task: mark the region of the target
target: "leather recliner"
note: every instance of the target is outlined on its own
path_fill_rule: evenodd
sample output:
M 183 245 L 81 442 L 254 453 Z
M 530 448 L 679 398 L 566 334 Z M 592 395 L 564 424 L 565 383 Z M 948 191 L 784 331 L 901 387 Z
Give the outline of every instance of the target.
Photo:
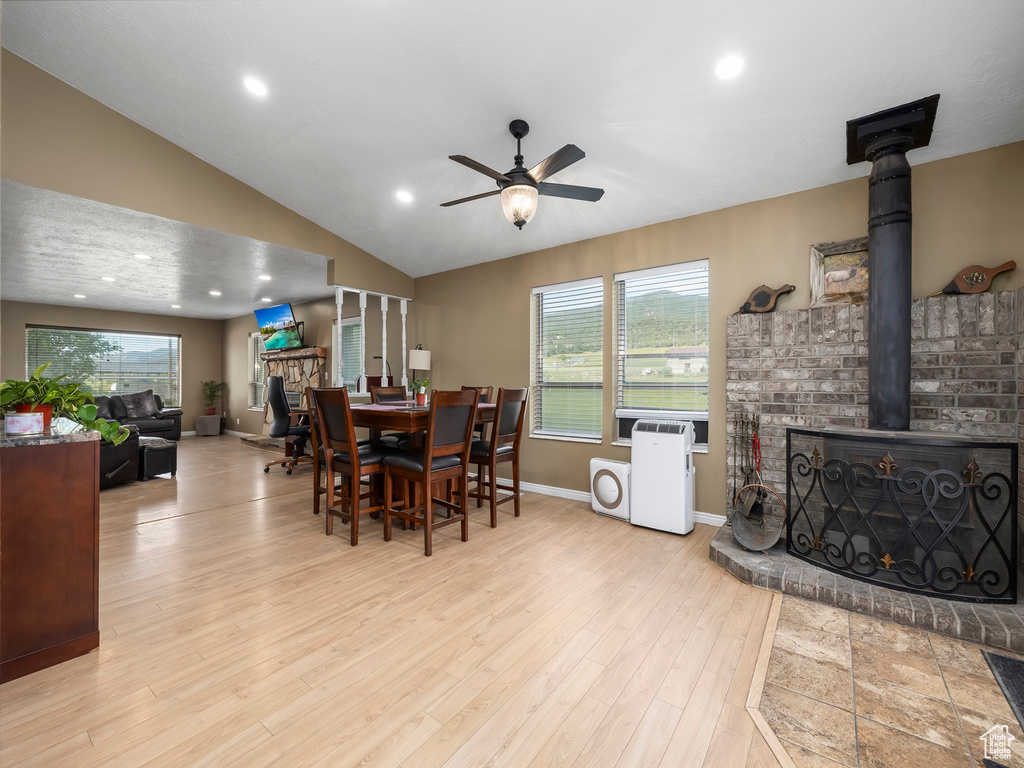
M 138 433 L 144 436 L 157 437 L 172 440 L 178 440 L 181 436 L 181 424 L 182 410 L 178 408 L 165 408 L 159 395 L 154 395 L 159 411 L 151 417 L 136 419 L 128 418 L 126 409 L 123 401 L 119 395 L 95 397 L 95 401 L 98 411 L 98 417 L 116 421 L 124 426 L 135 425 L 138 429 Z
M 100 465 L 99 488 L 103 489 L 118 484 L 137 480 L 139 465 L 139 428 L 134 425 L 125 425 L 129 430 L 130 434 L 122 443 L 115 445 L 105 440 L 101 440 L 99 449 Z

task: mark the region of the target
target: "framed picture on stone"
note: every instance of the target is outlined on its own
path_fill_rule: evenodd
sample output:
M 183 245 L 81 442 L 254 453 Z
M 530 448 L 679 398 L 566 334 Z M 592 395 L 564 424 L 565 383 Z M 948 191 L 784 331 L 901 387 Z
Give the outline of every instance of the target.
M 860 303 L 867 300 L 869 278 L 868 237 L 861 237 L 856 239 L 812 245 L 810 249 L 810 276 L 811 306 L 822 306 L 834 303 Z

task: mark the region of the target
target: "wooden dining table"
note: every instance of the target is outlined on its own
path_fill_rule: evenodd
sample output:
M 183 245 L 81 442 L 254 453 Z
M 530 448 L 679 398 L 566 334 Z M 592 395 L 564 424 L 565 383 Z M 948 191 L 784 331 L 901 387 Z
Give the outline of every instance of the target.
M 386 403 L 368 404 L 353 404 L 351 408 L 353 424 L 358 428 L 367 428 L 385 431 L 416 432 L 426 431 L 429 425 L 430 405 L 416 406 L 414 401 L 395 401 Z M 477 408 L 476 423 L 480 424 L 494 422 L 495 403 L 480 403 Z

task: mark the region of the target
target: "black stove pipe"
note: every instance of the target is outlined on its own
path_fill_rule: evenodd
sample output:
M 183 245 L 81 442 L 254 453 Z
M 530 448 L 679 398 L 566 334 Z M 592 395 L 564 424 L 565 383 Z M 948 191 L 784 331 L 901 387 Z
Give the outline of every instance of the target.
M 910 428 L 911 316 L 912 231 L 911 198 L 911 170 L 905 151 L 913 143 L 908 133 L 894 133 L 881 137 L 867 146 L 866 152 L 873 165 L 869 181 L 869 315 L 868 353 L 869 428 L 904 432 Z
M 924 99 L 847 122 L 847 163 L 852 164 L 868 160 L 872 162 L 869 186 L 868 403 L 869 428 L 903 432 L 910 429 L 912 228 L 911 169 L 905 153 L 929 143 L 939 96 L 935 95 Z

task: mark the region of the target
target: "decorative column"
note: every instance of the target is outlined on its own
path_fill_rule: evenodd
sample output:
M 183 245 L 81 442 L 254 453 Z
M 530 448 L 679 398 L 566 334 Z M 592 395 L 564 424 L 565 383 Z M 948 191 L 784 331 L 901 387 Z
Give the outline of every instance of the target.
M 365 326 L 367 294 L 364 290 L 359 293 L 360 319 L 360 345 L 361 349 L 360 362 L 360 366 L 358 382 L 358 392 L 366 394 L 367 388 L 365 365 Z
M 937 95 L 847 122 L 848 165 L 871 160 L 872 169 L 869 179 L 869 195 L 868 420 L 871 429 L 907 431 L 910 427 L 912 215 L 911 211 L 911 169 L 905 154 L 910 150 L 928 145 L 939 99 Z
M 402 369 L 401 384 L 408 392 L 407 363 L 407 338 L 406 333 L 407 311 L 408 300 L 404 299 L 400 299 L 400 305 L 402 332 L 402 344 L 401 351 Z
M 382 323 L 381 360 L 382 358 L 381 379 L 385 386 L 390 386 L 392 382 L 387 377 L 387 322 L 388 300 L 387 296 L 382 295 L 380 299 Z
M 336 287 L 336 344 L 333 353 L 335 357 L 335 370 L 334 387 L 344 387 L 343 368 L 343 341 L 342 324 L 344 289 L 340 287 Z

